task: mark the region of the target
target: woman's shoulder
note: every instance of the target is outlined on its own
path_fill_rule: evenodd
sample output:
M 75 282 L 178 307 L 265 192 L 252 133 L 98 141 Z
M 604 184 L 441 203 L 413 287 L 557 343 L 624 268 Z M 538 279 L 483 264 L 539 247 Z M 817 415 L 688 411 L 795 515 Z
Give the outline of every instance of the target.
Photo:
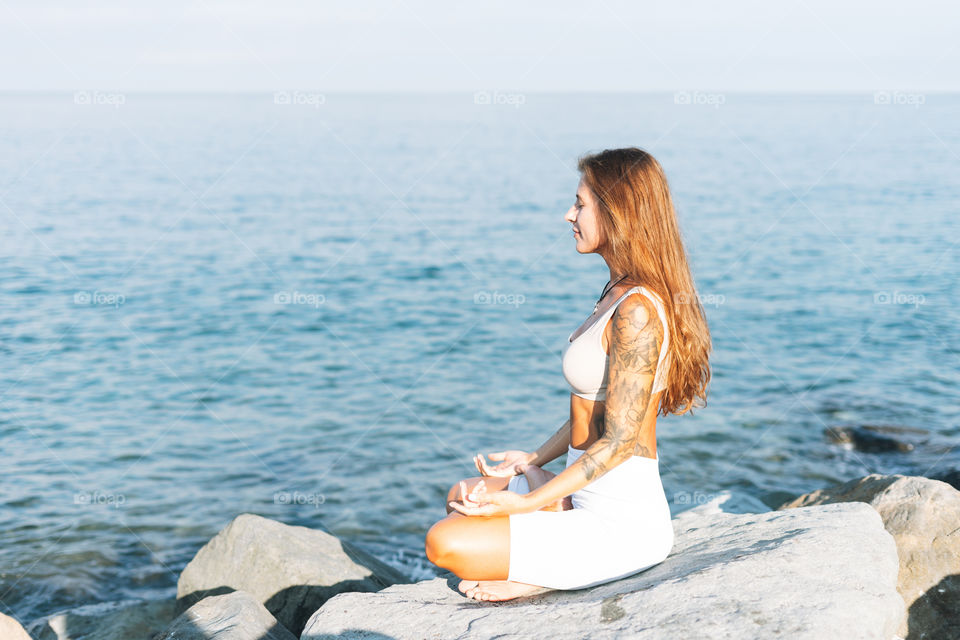
M 626 337 L 633 337 L 642 331 L 651 329 L 662 335 L 663 328 L 656 305 L 649 295 L 644 295 L 650 292 L 643 286 L 636 285 L 627 287 L 620 295 L 631 293 L 624 298 L 615 310 L 612 318 L 614 329 Z

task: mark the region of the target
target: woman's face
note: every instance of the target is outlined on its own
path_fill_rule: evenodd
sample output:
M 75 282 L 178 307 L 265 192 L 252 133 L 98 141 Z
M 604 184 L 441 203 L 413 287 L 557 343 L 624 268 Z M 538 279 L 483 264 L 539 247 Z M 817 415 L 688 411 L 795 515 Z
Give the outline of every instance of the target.
M 574 237 L 576 241 L 576 248 L 579 253 L 593 253 L 599 246 L 600 242 L 598 216 L 596 201 L 591 191 L 581 178 L 578 186 L 574 204 L 565 214 L 564 219 L 573 225 Z

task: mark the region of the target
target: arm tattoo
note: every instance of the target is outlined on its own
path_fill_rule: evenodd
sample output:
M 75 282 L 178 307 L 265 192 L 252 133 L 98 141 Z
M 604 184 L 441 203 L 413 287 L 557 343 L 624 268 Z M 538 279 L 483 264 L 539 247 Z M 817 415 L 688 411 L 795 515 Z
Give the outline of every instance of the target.
M 640 295 L 634 303 L 628 297 L 615 312 L 608 365 L 608 377 L 603 436 L 597 441 L 605 446 L 594 454 L 585 452 L 577 462 L 582 462 L 584 475 L 590 481 L 602 475 L 630 456 L 637 455 L 651 457 L 649 449 L 641 443 L 641 428 L 648 411 L 663 333 L 663 328 L 655 308 L 644 296 Z

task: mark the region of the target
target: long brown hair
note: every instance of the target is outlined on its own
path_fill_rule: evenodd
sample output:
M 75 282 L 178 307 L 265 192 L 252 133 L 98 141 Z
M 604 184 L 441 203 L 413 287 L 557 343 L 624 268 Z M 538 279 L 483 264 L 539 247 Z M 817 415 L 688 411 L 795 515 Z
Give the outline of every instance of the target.
M 647 288 L 661 297 L 667 317 L 670 344 L 665 358 L 670 364 L 658 415 L 684 414 L 696 407 L 706 406 L 707 386 L 711 376 L 708 358 L 711 347 L 711 339 L 704 312 L 692 278 L 666 176 L 657 160 L 643 149 L 631 147 L 607 150 L 583 156 L 578 161 L 578 168 L 597 202 L 600 243 L 599 248 L 614 274 L 628 274 L 624 281 Z

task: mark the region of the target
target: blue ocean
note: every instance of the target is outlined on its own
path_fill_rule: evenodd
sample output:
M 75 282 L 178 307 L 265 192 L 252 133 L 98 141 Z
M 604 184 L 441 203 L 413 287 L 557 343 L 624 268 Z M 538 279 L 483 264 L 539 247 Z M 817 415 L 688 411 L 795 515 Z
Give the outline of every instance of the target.
M 960 96 L 948 94 L 515 94 L 492 92 L 440 94 L 67 94 L 0 95 L 0 288 L 0 465 L 0 602 L 22 621 L 81 604 L 132 598 L 173 598 L 179 572 L 205 542 L 239 513 L 252 512 L 291 524 L 323 527 L 419 580 L 436 575 L 423 553 L 424 534 L 444 513 L 445 494 L 456 480 L 476 474 L 472 454 L 514 448 L 534 450 L 567 419 L 569 395 L 559 364 L 564 341 L 588 316 L 609 274 L 600 256 L 577 254 L 566 213 L 577 187 L 576 157 L 606 148 L 638 145 L 654 154 L 665 168 L 714 344 L 708 404 L 690 415 L 659 418 L 658 447 L 663 484 L 675 513 L 729 489 L 773 506 L 804 492 L 872 473 L 932 475 L 960 468 L 960 296 Z M 875 452 L 842 446 L 825 435 L 831 427 L 881 425 L 917 430 L 912 450 Z

